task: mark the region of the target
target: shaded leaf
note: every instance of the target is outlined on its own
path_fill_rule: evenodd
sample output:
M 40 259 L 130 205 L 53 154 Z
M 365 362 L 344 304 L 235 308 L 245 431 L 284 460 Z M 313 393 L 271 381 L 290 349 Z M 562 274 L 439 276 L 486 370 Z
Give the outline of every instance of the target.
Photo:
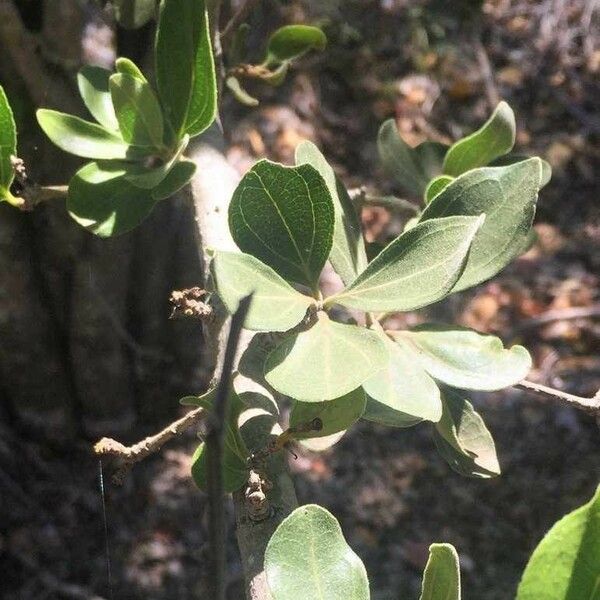
M 600 596 L 600 486 L 591 500 L 559 520 L 549 531 L 534 551 L 523 574 L 518 590 L 516 600 L 598 600 Z
M 496 454 L 495 445 L 492 437 L 481 417 L 474 409 L 471 403 L 454 390 L 445 387 L 442 391 L 443 407 L 442 419 L 435 424 L 434 437 L 435 443 L 439 452 L 453 470 L 464 476 L 479 478 L 491 478 L 500 474 L 500 468 Z
M 315 288 L 320 274 L 331 249 L 334 225 L 334 210 L 330 195 L 323 179 L 315 169 L 309 165 L 287 167 L 262 159 L 242 179 L 234 193 L 229 208 L 229 226 L 233 239 L 242 251 L 254 256 L 274 269 L 285 278 Z
M 457 388 L 481 390 L 498 390 L 515 384 L 525 378 L 531 367 L 531 358 L 528 351 L 523 346 L 517 345 L 505 350 L 499 337 L 481 334 L 473 330 L 456 326 L 425 324 L 408 331 L 400 331 L 396 333 L 396 340 L 405 339 L 415 350 L 416 360 L 436 379 Z
M 309 164 L 317 170 L 327 185 L 334 206 L 334 225 L 333 242 L 329 259 L 333 267 L 347 286 L 367 267 L 367 260 L 364 240 L 360 223 L 356 211 L 346 190 L 316 145 L 308 141 L 303 141 L 296 147 L 295 158 L 297 164 L 305 163 Z
M 367 401 L 364 414 L 361 416 L 365 420 L 381 424 L 392 427 L 405 428 L 414 426 L 422 422 L 421 418 L 416 417 L 403 413 L 392 408 L 367 396 Z
M 433 544 L 429 547 L 429 558 L 423 576 L 422 588 L 420 600 L 461 600 L 461 584 L 460 577 L 459 558 L 455 549 L 451 544 L 443 543 Z
M 368 311 L 407 311 L 426 306 L 440 300 L 448 294 L 460 276 L 471 246 L 472 241 L 485 219 L 481 217 L 456 217 L 432 220 L 417 224 L 390 243 L 369 265 L 350 286 L 338 294 L 327 299 L 326 304 L 337 303 L 347 307 Z
M 285 331 L 297 325 L 305 316 L 310 306 L 315 306 L 315 300 L 298 292 L 272 269 L 251 255 L 234 252 L 216 251 L 211 264 L 211 271 L 215 287 L 230 315 L 236 311 L 240 300 L 253 292 L 252 302 L 243 327 L 259 331 Z
M 248 93 L 241 85 L 238 79 L 234 76 L 230 76 L 226 78 L 225 84 L 239 102 L 247 106 L 257 106 L 259 103 L 259 101 Z
M 110 130 L 117 131 L 119 126 L 115 113 L 110 93 L 109 84 L 109 80 L 111 72 L 98 66 L 86 65 L 80 69 L 77 78 L 79 92 L 86 106 L 93 117 L 104 127 Z
M 486 215 L 486 220 L 475 237 L 464 271 L 452 291 L 459 291 L 475 285 L 492 277 L 519 255 L 529 234 L 534 216 L 541 174 L 541 162 L 537 157 L 505 167 L 490 167 L 472 170 L 457 178 L 441 191 L 426 207 L 420 218 L 420 222 L 455 215 Z
M 14 178 L 14 174 L 11 161 L 11 155 L 16 156 L 17 133 L 16 126 L 11 108 L 4 90 L 0 85 L 0 200 L 6 199 L 11 202 L 14 198 L 9 190 Z
M 273 33 L 268 40 L 267 51 L 267 56 L 265 63 L 283 62 L 297 58 L 303 55 L 311 49 L 322 50 L 327 46 L 327 39 L 322 30 L 317 27 L 305 25 L 288 25 L 280 28 Z
M 192 160 L 182 159 L 174 165 L 170 172 L 165 177 L 151 192 L 152 197 L 156 200 L 160 200 L 170 197 L 178 191 L 190 181 L 194 175 L 196 170 L 196 165 Z
M 363 327 L 338 323 L 330 320 L 326 313 L 320 312 L 316 323 L 308 330 L 288 336 L 269 354 L 265 366 L 265 379 L 277 391 L 298 400 L 308 402 L 320 402 L 337 398 L 346 394 L 357 388 L 373 373 L 381 369 L 388 359 L 387 349 L 377 334 Z
M 510 152 L 514 146 L 516 130 L 515 118 L 512 110 L 506 102 L 502 101 L 498 105 L 486 123 L 478 130 L 469 136 L 458 141 L 450 147 L 445 157 L 443 171 L 444 173 L 455 177 L 473 169 L 487 165 L 495 159 Z
M 316 505 L 306 505 L 298 508 L 282 521 L 269 541 L 265 553 L 265 569 L 268 585 L 274 600 L 366 600 L 370 598 L 366 571 L 362 562 L 345 541 L 339 523 L 327 510 Z
M 450 176 L 444 175 L 439 175 L 430 181 L 425 191 L 425 195 L 424 199 L 426 205 L 451 182 L 452 182 L 454 178 Z
M 115 18 L 120 25 L 126 29 L 136 29 L 143 26 L 155 16 L 157 0 L 113 0 Z

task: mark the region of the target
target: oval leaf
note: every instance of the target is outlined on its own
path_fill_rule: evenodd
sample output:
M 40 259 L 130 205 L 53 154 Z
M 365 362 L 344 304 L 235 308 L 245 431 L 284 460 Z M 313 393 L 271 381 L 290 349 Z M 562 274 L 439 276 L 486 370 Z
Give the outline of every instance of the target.
M 252 301 L 244 324 L 245 328 L 258 331 L 285 331 L 295 326 L 304 318 L 309 307 L 315 305 L 315 300 L 298 292 L 272 269 L 251 255 L 233 252 L 217 251 L 211 263 L 211 271 L 215 287 L 230 315 L 235 312 L 241 299 L 253 293 Z
M 508 104 L 504 101 L 499 103 L 487 122 L 477 131 L 465 138 L 458 141 L 450 147 L 445 157 L 443 171 L 446 174 L 456 177 L 470 170 L 487 165 L 495 159 L 511 151 L 515 141 L 516 127 L 514 113 Z
M 178 139 L 186 133 L 193 137 L 206 129 L 214 120 L 217 109 L 217 90 L 208 19 L 204 0 L 164 0 L 161 4 L 155 47 L 156 78 L 160 97 L 167 117 Z
M 319 312 L 317 323 L 307 330 L 287 337 L 269 354 L 265 366 L 265 379 L 277 391 L 298 400 L 308 402 L 320 402 L 337 398 L 346 394 L 357 388 L 373 373 L 385 366 L 388 356 L 386 347 L 377 334 L 363 327 L 338 323 L 330 320 L 325 313 Z
M 242 251 L 252 255 L 273 268 L 286 279 L 307 285 L 314 289 L 332 246 L 334 223 L 334 210 L 330 194 L 323 179 L 311 165 L 301 165 L 297 167 L 287 167 L 262 159 L 242 179 L 234 193 L 229 208 L 229 226 L 233 239 Z
M 407 311 L 426 306 L 442 299 L 448 294 L 460 276 L 471 246 L 472 241 L 484 220 L 482 217 L 456 217 L 432 220 L 417 225 L 404 233 L 391 243 L 372 261 L 364 272 L 347 288 L 338 294 L 327 299 L 326 304 L 337 303 L 347 307 L 368 311 Z
M 410 331 L 397 332 L 396 339 L 404 339 L 414 348 L 417 361 L 436 379 L 456 388 L 493 391 L 514 385 L 526 377 L 531 367 L 531 358 L 528 351 L 520 345 L 513 346 L 509 349 L 504 348 L 501 340 L 495 336 L 481 334 L 471 329 L 441 325 L 428 324 L 417 327 Z
M 178 191 L 190 181 L 194 175 L 196 170 L 196 165 L 192 160 L 182 159 L 174 165 L 170 172 L 165 177 L 151 192 L 152 197 L 156 200 L 160 200 L 170 197 Z
M 337 520 L 325 509 L 316 505 L 306 505 L 298 508 L 282 521 L 269 541 L 265 553 L 265 569 L 268 585 L 274 600 L 365 600 L 369 599 L 368 579 L 363 563 L 347 544 Z
M 78 88 L 81 96 L 86 106 L 93 117 L 104 127 L 110 130 L 118 131 L 119 126 L 112 102 L 109 86 L 109 79 L 112 72 L 97 66 L 87 65 L 81 68 L 77 77 Z
M 424 195 L 425 204 L 427 204 L 450 183 L 452 182 L 454 178 L 450 176 L 444 175 L 440 175 L 429 182 L 425 191 L 425 197 Z
M 0 88 L 0 200 L 5 199 L 12 199 L 13 197 L 9 190 L 14 178 L 14 174 L 11 160 L 11 156 L 16 156 L 17 131 L 12 111 L 6 95 L 1 85 Z
M 428 204 L 420 218 L 420 222 L 455 215 L 486 215 L 486 220 L 475 237 L 464 271 L 452 291 L 459 291 L 475 285 L 492 277 L 519 255 L 528 238 L 534 216 L 541 175 L 541 161 L 536 157 L 505 167 L 489 167 L 470 171 L 457 178 L 446 187 Z
M 334 269 L 340 276 L 345 285 L 349 284 L 367 267 L 367 259 L 363 235 L 357 213 L 347 192 L 343 185 L 336 176 L 333 170 L 315 144 L 308 141 L 303 141 L 297 146 L 295 154 L 296 164 L 304 163 L 309 164 L 317 170 L 324 180 L 330 193 L 334 209 L 334 225 L 333 242 L 329 259 Z
M 126 172 L 122 167 L 91 162 L 87 164 L 75 173 L 69 184 L 67 200 L 67 208 L 72 217 L 81 225 L 101 237 L 108 237 L 124 233 L 134 228 L 147 217 L 156 203 L 149 191 L 138 188 L 127 182 L 124 176 Z
M 446 388 L 442 390 L 443 408 L 442 420 L 435 424 L 434 437 L 437 449 L 453 470 L 464 476 L 478 478 L 490 478 L 499 475 L 501 471 L 496 454 L 494 441 L 482 418 L 474 409 L 471 403 L 460 395 L 457 391 Z
M 565 516 L 552 527 L 534 551 L 525 570 L 517 592 L 517 600 L 597 600 L 600 596 L 600 486 L 591 501 Z
M 130 153 L 130 146 L 124 140 L 97 124 L 86 121 L 75 116 L 48 109 L 39 109 L 36 114 L 39 125 L 52 142 L 66 152 L 83 157 L 103 159 L 127 159 Z
M 420 600 L 461 600 L 461 590 L 459 560 L 458 555 L 454 547 L 450 544 L 444 543 L 432 544 L 429 548 L 429 558 L 424 572 Z
M 280 28 L 273 33 L 269 39 L 267 50 L 267 63 L 282 62 L 294 59 L 303 55 L 311 49 L 322 50 L 327 46 L 327 39 L 322 30 L 317 27 L 304 25 L 289 25 Z

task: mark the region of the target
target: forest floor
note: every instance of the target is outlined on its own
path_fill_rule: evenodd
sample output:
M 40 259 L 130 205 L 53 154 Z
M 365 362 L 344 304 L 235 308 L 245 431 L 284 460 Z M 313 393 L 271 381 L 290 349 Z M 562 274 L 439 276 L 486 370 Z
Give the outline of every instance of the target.
M 536 225 L 538 240 L 533 248 L 492 281 L 404 319 L 413 324 L 427 319 L 451 321 L 499 335 L 506 343 L 523 343 L 535 358 L 531 379 L 581 395 L 593 395 L 600 386 L 600 115 L 598 105 L 600 62 L 599 16 L 590 2 L 486 1 L 483 12 L 469 21 L 458 2 L 449 15 L 435 4 L 388 0 L 380 2 L 349 3 L 350 11 L 331 1 L 316 9 L 294 2 L 286 8 L 288 20 L 320 21 L 331 39 L 327 52 L 307 58 L 278 90 L 255 89 L 261 105 L 252 110 L 227 101 L 225 112 L 231 146 L 228 158 L 242 172 L 260 156 L 291 163 L 296 144 L 307 137 L 319 144 L 346 184 L 386 193 L 395 191 L 378 166 L 375 142 L 379 123 L 394 116 L 405 137 L 414 143 L 426 138 L 452 140 L 484 122 L 499 97 L 513 105 L 518 123 L 517 150 L 545 157 L 553 166 L 554 178 L 540 195 Z M 529 554 L 556 519 L 589 499 L 600 480 L 600 426 L 589 417 L 512 389 L 473 397 L 495 439 L 503 476 L 489 480 L 468 480 L 451 471 L 436 452 L 428 425 L 397 431 L 364 422 L 350 430 L 334 448 L 322 454 L 301 453 L 290 461 L 301 503 L 315 502 L 329 508 L 339 519 L 348 542 L 367 565 L 374 600 L 416 599 L 430 542 L 453 542 L 460 555 L 465 599 L 492 600 L 512 599 Z M 135 468 L 120 489 L 104 481 L 104 502 L 99 486 L 100 467 L 84 443 L 68 452 L 6 434 L 0 437 L 0 506 L 6 522 L 0 531 L 3 574 L 0 596 L 8 599 L 101 598 L 154 600 L 203 598 L 206 528 L 203 498 L 189 479 L 190 457 L 196 442 L 191 434 Z M 363 220 L 370 239 L 383 242 L 401 229 L 401 217 L 373 207 L 364 210 Z M 241 598 L 241 568 L 233 538 L 229 549 L 230 599 Z M 575 307 L 588 307 L 590 318 L 572 318 Z

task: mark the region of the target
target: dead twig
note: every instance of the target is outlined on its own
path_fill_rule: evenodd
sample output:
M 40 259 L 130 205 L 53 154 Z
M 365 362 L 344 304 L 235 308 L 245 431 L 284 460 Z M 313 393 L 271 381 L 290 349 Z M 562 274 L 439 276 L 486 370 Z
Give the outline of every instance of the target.
M 578 396 L 537 383 L 526 380 L 524 380 L 514 386 L 528 391 L 543 395 L 556 401 L 566 406 L 572 407 L 592 415 L 596 416 L 600 415 L 600 389 L 592 398 L 582 397 Z
M 25 163 L 21 158 L 12 155 L 10 159 L 15 178 L 12 186 L 15 190 L 15 194 L 20 203 L 14 205 L 22 211 L 31 211 L 36 206 L 42 202 L 59 198 L 65 198 L 68 190 L 68 186 L 41 186 L 34 181 L 28 174 Z

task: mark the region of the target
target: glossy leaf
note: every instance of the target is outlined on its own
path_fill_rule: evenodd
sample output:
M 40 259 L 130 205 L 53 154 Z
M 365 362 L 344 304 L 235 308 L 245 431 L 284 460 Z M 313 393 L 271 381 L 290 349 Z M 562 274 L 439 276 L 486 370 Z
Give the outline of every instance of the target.
M 156 202 L 149 191 L 138 188 L 127 182 L 124 176 L 126 171 L 123 167 L 102 163 L 92 162 L 87 164 L 75 173 L 69 184 L 67 208 L 72 217 L 82 226 L 101 237 L 108 237 L 124 233 L 134 228 L 148 216 Z
M 330 194 L 323 179 L 315 169 L 309 165 L 287 167 L 262 159 L 242 179 L 234 193 L 229 208 L 229 226 L 233 239 L 242 251 L 252 255 L 271 267 L 286 279 L 307 285 L 312 288 L 316 286 L 319 276 L 331 250 L 334 226 L 334 210 Z
M 417 225 L 404 233 L 386 247 L 351 285 L 338 294 L 326 300 L 326 304 L 337 303 L 347 307 L 368 311 L 407 311 L 426 306 L 442 299 L 448 294 L 460 276 L 471 247 L 471 242 L 485 219 L 481 217 L 456 217 L 431 220 Z
M 155 16 L 156 10 L 156 0 L 113 0 L 114 11 L 117 22 L 125 29 L 136 29 L 143 26 Z
M 282 521 L 269 541 L 265 553 L 265 569 L 268 585 L 274 600 L 365 600 L 370 598 L 366 571 L 362 562 L 345 541 L 339 523 L 327 510 L 316 505 L 305 505 L 296 509 Z
M 392 178 L 403 192 L 415 197 L 422 197 L 428 184 L 431 179 L 441 174 L 443 160 L 447 147 L 441 144 L 427 141 L 414 148 L 408 145 L 399 134 L 395 120 L 391 119 L 383 123 L 379 131 L 377 143 L 379 156 L 387 175 Z
M 372 374 L 385 366 L 388 356 L 386 347 L 377 334 L 363 327 L 338 323 L 330 320 L 326 313 L 319 312 L 318 321 L 310 329 L 287 337 L 269 354 L 265 366 L 265 379 L 277 391 L 298 400 L 308 402 L 320 402 L 337 398 L 346 394 L 357 388 Z
M 500 468 L 496 454 L 494 441 L 483 420 L 470 403 L 456 390 L 446 388 L 442 390 L 443 408 L 442 420 L 435 424 L 434 437 L 437 449 L 452 469 L 464 476 L 479 478 L 491 478 L 500 474 Z
M 317 27 L 305 25 L 288 25 L 280 28 L 271 35 L 268 42 L 266 63 L 282 62 L 294 59 L 303 55 L 311 49 L 322 50 L 327 46 L 327 39 L 322 30 Z
M 115 62 L 115 67 L 117 72 L 127 74 L 132 76 L 143 81 L 148 81 L 138 66 L 131 60 L 125 57 L 118 57 Z
M 103 159 L 127 159 L 130 153 L 130 146 L 115 133 L 111 133 L 100 125 L 83 120 L 78 117 L 47 109 L 39 109 L 36 114 L 39 125 L 52 142 L 66 152 L 83 157 Z
M 366 401 L 365 394 L 361 388 L 357 388 L 344 396 L 324 402 L 295 402 L 291 411 L 289 423 L 289 427 L 295 427 L 299 425 L 309 423 L 315 418 L 319 418 L 322 423 L 322 429 L 318 431 L 313 430 L 294 434 L 294 439 L 302 440 L 301 444 L 311 450 L 318 451 L 323 450 L 333 445 L 342 437 L 346 430 L 360 418 L 364 412 Z
M 458 141 L 450 147 L 445 157 L 443 171 L 446 174 L 456 177 L 470 170 L 488 165 L 491 161 L 511 151 L 515 141 L 516 127 L 514 114 L 507 102 L 500 102 L 487 122 L 478 130 L 467 137 Z
M 534 216 L 541 174 L 541 162 L 537 157 L 505 167 L 489 167 L 470 171 L 454 180 L 428 204 L 420 218 L 421 223 L 453 215 L 486 215 L 486 220 L 475 237 L 464 271 L 452 291 L 458 291 L 471 287 L 490 278 L 501 270 L 520 254 L 524 241 L 528 238 Z
M 297 325 L 305 316 L 310 306 L 315 306 L 315 300 L 298 292 L 272 269 L 251 255 L 234 252 L 217 251 L 211 263 L 211 271 L 215 287 L 228 312 L 232 314 L 236 311 L 240 300 L 253 292 L 252 302 L 244 326 L 248 329 L 260 331 L 285 331 Z
M 422 588 L 420 600 L 461 600 L 461 584 L 460 577 L 459 558 L 455 549 L 451 544 L 443 543 L 433 544 L 429 547 L 429 558 L 423 576 Z
M 429 324 L 419 326 L 410 331 L 398 331 L 395 339 L 403 339 L 416 350 L 414 356 L 424 369 L 436 379 L 456 388 L 493 391 L 516 384 L 527 376 L 532 364 L 530 354 L 523 346 L 517 345 L 505 350 L 502 341 L 495 336 L 482 334 L 470 329 L 454 326 Z
M 123 138 L 126 142 L 137 145 L 161 147 L 163 138 L 163 120 L 161 108 L 153 91 L 148 83 L 127 73 L 115 73 L 110 78 L 109 85 L 112 99 L 120 130 Z
M 156 200 L 168 198 L 174 194 L 182 188 L 191 180 L 195 173 L 196 169 L 196 165 L 192 160 L 183 159 L 176 163 L 171 170 L 165 177 L 151 192 L 152 197 Z
M 578 508 L 561 519 L 552 527 L 534 551 L 526 568 L 519 586 L 516 600 L 598 600 L 600 596 L 600 486 L 594 496 L 588 503 Z
M 16 126 L 11 108 L 3 88 L 0 85 L 0 201 L 4 199 L 11 201 L 14 198 L 9 190 L 14 178 L 14 174 L 11 161 L 11 155 L 16 156 L 17 133 Z
M 346 190 L 316 145 L 308 141 L 303 141 L 297 146 L 295 156 L 297 164 L 309 164 L 317 170 L 327 185 L 334 206 L 334 225 L 333 242 L 329 259 L 334 269 L 346 285 L 350 284 L 367 266 L 367 259 L 363 235 L 357 213 Z
M 422 420 L 438 422 L 442 415 L 442 404 L 439 389 L 435 382 L 419 364 L 411 347 L 401 339 L 396 343 L 391 340 L 382 332 L 378 334 L 387 346 L 390 358 L 386 367 L 373 375 L 363 383 L 363 388 L 371 400 L 381 405 L 380 414 L 384 419 L 370 419 L 385 424 L 396 426 L 407 421 L 412 425 Z M 390 422 L 385 419 L 386 415 Z
M 79 92 L 86 106 L 93 117 L 104 127 L 110 130 L 117 131 L 119 126 L 115 113 L 110 93 L 109 84 L 109 80 L 111 72 L 98 66 L 86 65 L 80 69 L 77 78 Z
M 214 120 L 217 109 L 217 92 L 214 63 L 211 45 L 208 18 L 204 1 L 200 0 L 163 0 L 161 4 L 155 49 L 156 76 L 159 93 L 166 114 L 176 136 L 180 139 L 186 132 L 192 137 L 204 131 Z
M 440 175 L 430 181 L 425 191 L 425 197 L 424 195 L 425 204 L 427 204 L 450 183 L 452 182 L 454 178 L 450 176 L 444 175 Z

